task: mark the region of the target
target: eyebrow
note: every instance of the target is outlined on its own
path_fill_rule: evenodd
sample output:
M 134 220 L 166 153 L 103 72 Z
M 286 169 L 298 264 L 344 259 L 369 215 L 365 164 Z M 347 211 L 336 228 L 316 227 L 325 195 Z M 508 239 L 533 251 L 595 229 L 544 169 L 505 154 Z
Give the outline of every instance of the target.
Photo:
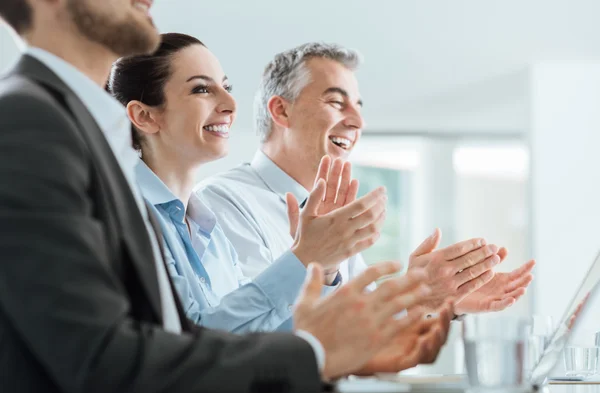
M 194 75 L 187 79 L 186 82 L 189 82 L 193 80 L 198 79 L 204 80 L 210 83 L 214 83 L 214 79 L 208 76 L 204 75 Z M 222 82 L 228 80 L 228 76 L 224 76 L 222 80 Z
M 345 89 L 338 87 L 330 87 L 324 91 L 322 95 L 325 95 L 331 93 L 336 93 L 340 94 L 346 98 L 350 98 L 348 93 Z M 358 99 L 357 104 L 362 107 L 363 103 L 362 99 Z

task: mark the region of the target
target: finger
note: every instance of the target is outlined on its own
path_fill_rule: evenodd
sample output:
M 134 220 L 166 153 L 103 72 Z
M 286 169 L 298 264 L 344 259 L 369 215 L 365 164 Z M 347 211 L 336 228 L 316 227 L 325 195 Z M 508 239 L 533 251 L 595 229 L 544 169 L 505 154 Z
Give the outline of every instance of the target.
M 512 298 L 505 298 L 501 300 L 497 300 L 492 302 L 490 306 L 490 311 L 495 312 L 501 311 L 513 305 L 516 301 L 517 300 L 511 297 Z
M 419 344 L 418 340 L 414 340 L 411 344 L 412 348 L 407 348 L 407 353 L 403 354 L 397 357 L 395 363 L 391 365 L 388 370 L 382 372 L 399 372 L 411 368 L 415 367 L 419 364 L 421 356 L 422 349 Z
M 360 214 L 354 217 L 350 220 L 348 225 L 348 229 L 357 231 L 368 226 L 385 218 L 385 216 L 381 216 L 385 214 L 386 206 L 385 199 L 380 198 L 377 203 L 373 204 L 371 207 Z
M 347 161 L 343 164 L 342 171 L 341 179 L 340 181 L 336 199 L 334 204 L 338 207 L 344 206 L 347 196 L 351 180 L 351 163 Z
M 410 256 L 414 257 L 422 255 L 427 254 L 433 251 L 438 247 L 441 240 L 441 231 L 439 228 L 435 228 L 434 232 L 419 245 L 413 252 Z
M 498 255 L 492 255 L 486 259 L 482 262 L 470 267 L 455 275 L 454 279 L 458 287 L 459 286 L 465 283 L 478 277 L 487 271 L 491 270 L 495 266 L 499 264 L 501 259 Z
M 381 322 L 386 320 L 391 317 L 424 300 L 423 298 L 431 293 L 431 290 L 427 285 L 421 284 L 409 290 L 397 294 L 392 298 L 385 302 L 385 304 L 380 309 L 376 311 L 376 319 Z
M 402 277 L 396 277 L 386 280 L 378 286 L 378 288 L 369 295 L 374 304 L 378 304 L 382 305 L 389 300 L 402 293 L 413 290 L 425 282 L 427 278 L 425 271 L 421 269 L 416 269 L 410 271 Z
M 494 255 L 498 252 L 498 246 L 491 244 L 493 245 L 487 245 L 473 250 L 456 259 L 449 261 L 456 270 L 457 273 L 482 262 L 488 258 Z
M 351 238 L 356 242 L 378 234 L 380 230 L 385 222 L 386 217 L 385 204 L 378 205 L 371 210 L 352 220 L 348 230 L 355 230 Z M 372 215 L 376 217 L 374 220 L 371 220 Z
M 385 187 L 379 187 L 353 202 L 337 210 L 330 214 L 350 220 L 351 218 L 355 217 L 368 210 L 373 206 L 381 203 L 387 199 Z
M 529 274 L 527 275 L 522 277 L 516 280 L 511 281 L 506 287 L 505 289 L 505 293 L 509 293 L 519 288 L 525 288 L 531 283 L 533 279 L 533 275 Z
M 290 193 L 286 193 L 286 198 L 288 218 L 289 219 L 290 233 L 291 237 L 295 239 L 298 225 L 299 221 L 299 214 L 300 214 L 298 202 L 294 195 Z
M 442 250 L 442 254 L 445 260 L 453 260 L 467 254 L 472 251 L 477 249 L 487 244 L 484 238 L 475 238 L 457 243 L 451 246 L 447 247 Z
M 322 202 L 325 195 L 326 183 L 324 179 L 319 179 L 315 187 L 310 194 L 307 201 L 303 211 L 312 216 L 318 216 L 318 209 Z
M 505 247 L 501 247 L 498 251 L 498 255 L 500 258 L 502 263 L 505 260 L 508 255 L 508 251 Z
M 426 357 L 423 362 L 429 364 L 435 362 L 439 353 L 445 342 L 445 335 L 442 328 L 439 324 L 434 326 L 431 331 L 427 333 L 426 346 Z
M 454 310 L 453 306 L 452 301 L 447 302 L 440 313 L 440 323 L 444 332 L 443 342 L 446 342 L 449 334 L 451 321 L 454 315 Z
M 521 277 L 531 272 L 535 266 L 535 260 L 531 260 L 526 263 L 520 267 L 509 273 L 509 278 L 511 281 Z
M 399 335 L 408 335 L 412 331 L 414 326 L 421 324 L 423 320 L 421 316 L 413 315 L 407 315 L 399 319 L 386 319 L 382 321 L 384 322 L 378 321 L 382 326 L 381 330 L 382 334 L 385 338 L 392 339 L 397 339 Z
M 390 261 L 385 262 L 381 262 L 370 266 L 359 275 L 352 279 L 347 284 L 351 289 L 353 291 L 363 292 L 366 287 L 382 277 L 396 273 L 400 271 L 402 266 L 398 262 Z
M 359 182 L 357 179 L 353 179 L 350 183 L 346 197 L 346 199 L 343 205 L 344 206 L 349 204 L 355 201 L 357 197 L 359 188 Z
M 458 295 L 456 300 L 457 302 L 461 300 L 469 294 L 474 292 L 493 279 L 494 275 L 493 271 L 487 271 L 480 276 L 473 280 L 469 281 L 458 288 L 457 293 Z
M 323 268 L 317 263 L 310 263 L 307 269 L 307 274 L 302 289 L 298 298 L 297 308 L 310 308 L 318 302 L 321 297 L 322 286 L 324 281 Z
M 521 297 L 527 292 L 525 288 L 519 288 L 505 295 L 503 298 L 513 298 L 516 300 L 517 300 Z
M 314 186 L 317 186 L 316 185 L 320 179 L 327 181 L 328 177 L 328 175 L 331 163 L 331 159 L 330 156 L 326 155 L 324 156 L 323 156 L 320 162 L 316 178 L 315 179 Z
M 369 248 L 375 244 L 380 237 L 380 233 L 376 232 L 375 234 L 363 240 L 357 242 L 354 246 L 349 249 L 348 254 L 350 256 L 346 257 L 349 258 Z
M 335 202 L 339 185 L 342 171 L 343 163 L 342 159 L 338 158 L 333 161 L 330 169 L 327 180 L 327 187 L 325 199 L 325 205 L 329 207 L 335 204 Z

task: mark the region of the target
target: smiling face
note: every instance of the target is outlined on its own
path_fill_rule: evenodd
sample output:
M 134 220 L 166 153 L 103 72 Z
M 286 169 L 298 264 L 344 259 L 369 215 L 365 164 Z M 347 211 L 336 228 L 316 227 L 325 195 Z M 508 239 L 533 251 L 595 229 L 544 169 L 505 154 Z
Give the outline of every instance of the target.
M 75 25 L 79 33 L 91 41 L 100 44 L 119 56 L 126 56 L 151 52 L 159 45 L 159 35 L 149 14 L 153 0 L 67 0 L 65 17 Z
M 364 123 L 361 113 L 362 103 L 357 80 L 353 71 L 336 61 L 324 58 L 314 58 L 306 61 L 306 66 L 309 71 L 310 79 L 295 101 L 289 105 L 287 112 L 288 116 L 288 126 L 281 141 L 286 147 L 286 151 L 294 153 L 294 159 L 306 166 L 308 170 L 315 171 L 323 155 L 328 154 L 334 159 L 338 157 L 346 159 L 360 138 Z
M 229 130 L 235 118 L 236 112 L 236 103 L 231 94 L 231 86 L 218 60 L 206 47 L 199 45 L 191 45 L 174 54 L 170 63 L 171 74 L 164 88 L 165 103 L 157 112 L 155 116 L 159 131 L 148 136 L 147 142 L 152 150 L 168 151 L 168 155 L 192 165 L 212 161 L 227 155 Z

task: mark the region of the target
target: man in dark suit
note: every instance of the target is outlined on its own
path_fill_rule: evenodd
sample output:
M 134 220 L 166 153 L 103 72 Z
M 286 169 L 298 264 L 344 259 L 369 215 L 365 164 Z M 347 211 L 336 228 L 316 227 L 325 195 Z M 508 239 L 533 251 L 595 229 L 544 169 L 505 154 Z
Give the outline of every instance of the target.
M 393 262 L 373 267 L 329 297 L 321 298 L 322 268 L 312 263 L 294 315 L 295 334 L 258 334 L 239 336 L 192 326 L 186 319 L 167 276 L 152 216 L 148 213 L 135 185 L 129 126 L 124 109 L 102 90 L 112 64 L 118 57 L 153 51 L 159 39 L 148 13 L 152 0 L 1 0 L 0 15 L 29 43 L 29 48 L 9 76 L 0 81 L 0 309 L 0 392 L 93 392 L 320 391 L 322 380 L 357 372 L 367 373 L 399 368 L 433 359 L 445 341 L 451 312 L 449 306 L 442 310 L 439 318 L 426 321 L 414 315 L 396 320 L 395 313 L 417 304 L 429 288 L 422 285 L 424 274 L 418 271 L 398 280 L 389 280 L 372 293 L 363 289 L 376 279 L 399 270 Z

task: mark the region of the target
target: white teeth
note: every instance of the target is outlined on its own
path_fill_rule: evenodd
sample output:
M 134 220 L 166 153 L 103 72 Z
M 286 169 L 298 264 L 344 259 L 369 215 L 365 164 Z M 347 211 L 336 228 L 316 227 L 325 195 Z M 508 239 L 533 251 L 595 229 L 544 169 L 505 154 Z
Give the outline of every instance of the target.
M 134 2 L 134 7 L 139 9 L 145 12 L 148 12 L 149 10 L 149 8 L 147 4 L 146 3 L 136 2 L 135 4 Z
M 204 129 L 211 132 L 226 133 L 230 132 L 229 131 L 229 126 L 227 125 L 208 125 L 210 126 L 205 126 Z
M 351 145 L 352 142 L 348 139 L 341 137 L 331 137 L 332 142 L 336 143 L 337 144 L 342 145 L 342 147 L 347 148 Z

